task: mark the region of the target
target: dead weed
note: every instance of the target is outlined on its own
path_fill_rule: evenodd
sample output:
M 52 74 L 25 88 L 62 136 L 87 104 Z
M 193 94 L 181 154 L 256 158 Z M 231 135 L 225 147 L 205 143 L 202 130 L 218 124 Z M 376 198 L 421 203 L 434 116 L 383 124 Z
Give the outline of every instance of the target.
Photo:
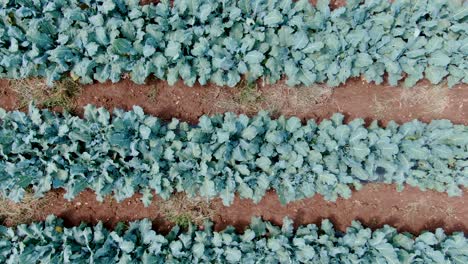
M 20 224 L 29 223 L 37 219 L 37 214 L 43 212 L 45 207 L 47 206 L 52 196 L 45 195 L 47 196 L 40 198 L 35 198 L 32 192 L 26 192 L 26 193 L 22 201 L 18 203 L 15 203 L 1 196 L 0 197 L 0 224 L 4 224 L 8 223 L 8 225 L 15 226 Z
M 441 114 L 449 105 L 449 96 L 448 98 L 449 89 L 444 85 L 425 85 L 407 89 L 402 92 L 400 99 L 400 106 L 405 105 L 417 105 L 421 107 L 423 112 L 422 114 Z
M 273 115 L 281 113 L 286 114 L 298 114 L 305 110 L 309 111 L 315 107 L 322 105 L 330 99 L 334 88 L 318 85 L 307 87 L 303 86 L 293 87 L 289 87 L 283 83 L 278 83 L 274 85 L 267 85 L 260 87 L 258 83 L 247 83 L 244 79 L 232 91 L 218 90 L 215 95 L 209 97 L 215 101 L 215 107 L 229 111 L 241 111 L 250 114 L 254 114 L 262 110 L 269 111 Z
M 441 115 L 449 105 L 449 95 L 448 97 L 449 89 L 444 85 L 418 85 L 411 88 L 403 89 L 399 97 L 378 97 L 375 94 L 371 107 L 374 117 L 379 120 L 387 118 L 388 114 L 392 107 L 397 107 L 401 109 L 413 108 L 417 110 L 419 115 L 423 116 L 426 115 Z
M 79 95 L 81 89 L 81 85 L 71 79 L 67 78 L 57 82 L 51 87 L 47 85 L 45 80 L 37 79 L 10 80 L 10 88 L 18 94 L 20 103 L 20 108 L 26 107 L 31 101 L 35 102 L 37 106 L 49 108 L 53 108 L 58 107 L 64 110 L 71 111 L 74 107 L 74 100 L 77 95 Z
M 184 228 L 188 227 L 190 223 L 198 225 L 202 225 L 205 220 L 213 219 L 216 214 L 216 209 L 213 202 L 208 201 L 206 198 L 201 197 L 197 197 L 189 198 L 186 194 L 182 193 L 175 193 L 171 198 L 166 201 L 162 201 L 158 204 L 159 208 L 162 213 L 169 221 L 174 223 Z

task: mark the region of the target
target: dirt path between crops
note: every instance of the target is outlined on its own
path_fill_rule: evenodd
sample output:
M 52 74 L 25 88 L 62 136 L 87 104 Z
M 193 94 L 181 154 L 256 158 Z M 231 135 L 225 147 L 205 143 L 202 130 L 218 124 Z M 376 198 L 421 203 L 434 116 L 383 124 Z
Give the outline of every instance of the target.
M 434 119 L 449 119 L 456 123 L 468 125 L 468 85 L 460 85 L 451 89 L 443 85 L 433 86 L 426 81 L 413 88 L 400 88 L 381 85 L 370 84 L 360 79 L 352 79 L 342 86 L 335 88 L 331 88 L 321 85 L 310 87 L 298 87 L 290 88 L 282 83 L 274 85 L 242 86 L 234 88 L 220 87 L 214 85 L 189 87 L 179 83 L 175 86 L 170 86 L 164 81 L 150 81 L 145 85 L 137 85 L 128 80 L 117 83 L 95 84 L 81 87 L 70 103 L 70 108 L 78 114 L 82 114 L 82 108 L 87 104 L 92 104 L 110 109 L 117 108 L 130 109 L 134 105 L 141 105 L 145 112 L 165 119 L 177 118 L 195 123 L 201 115 L 206 114 L 223 113 L 228 111 L 252 115 L 261 110 L 267 110 L 276 115 L 298 116 L 303 119 L 318 119 L 329 118 L 334 112 L 343 112 L 349 119 L 361 117 L 369 121 L 375 119 L 382 120 L 384 124 L 390 120 L 400 123 L 418 119 L 428 122 Z M 27 100 L 34 97 L 31 91 L 49 89 L 38 80 L 15 82 L 0 79 L 0 106 L 9 110 L 17 109 L 27 104 Z
M 468 233 L 468 201 L 467 196 L 450 198 L 444 193 L 429 191 L 423 192 L 416 188 L 408 187 L 402 192 L 397 192 L 394 186 L 383 184 L 368 184 L 361 190 L 353 193 L 349 200 L 339 199 L 336 203 L 324 201 L 319 194 L 312 198 L 290 203 L 285 206 L 281 205 L 275 193 L 269 192 L 259 204 L 255 204 L 250 200 L 244 200 L 237 197 L 231 207 L 224 207 L 218 198 L 210 202 L 204 201 L 187 205 L 187 200 L 165 201 L 159 198 L 155 198 L 151 206 L 146 209 L 141 203 L 138 195 L 118 203 L 110 197 L 102 203 L 97 202 L 93 192 L 89 191 L 84 192 L 71 202 L 62 199 L 64 191 L 57 191 L 48 193 L 41 207 L 33 206 L 26 221 L 43 220 L 48 214 L 54 214 L 64 219 L 66 225 L 77 225 L 82 221 L 90 223 L 104 222 L 107 227 L 113 227 L 118 221 L 130 221 L 146 218 L 152 219 L 156 230 L 163 232 L 167 232 L 173 224 L 168 220 L 167 212 L 182 215 L 188 214 L 194 221 L 204 220 L 196 217 L 209 215 L 215 223 L 215 230 L 221 230 L 230 224 L 242 231 L 247 226 L 253 216 L 260 216 L 265 220 L 271 221 L 276 224 L 281 224 L 283 218 L 287 216 L 294 220 L 295 226 L 313 223 L 319 224 L 322 219 L 327 218 L 332 221 L 337 229 L 344 231 L 350 225 L 352 220 L 359 220 L 365 225 L 373 229 L 381 227 L 385 224 L 392 225 L 402 232 L 406 231 L 416 234 L 424 230 L 434 230 L 438 228 L 444 228 L 446 232 L 461 231 Z M 6 225 L 16 224 L 6 217 Z M 9 203 L 11 207 L 16 206 Z

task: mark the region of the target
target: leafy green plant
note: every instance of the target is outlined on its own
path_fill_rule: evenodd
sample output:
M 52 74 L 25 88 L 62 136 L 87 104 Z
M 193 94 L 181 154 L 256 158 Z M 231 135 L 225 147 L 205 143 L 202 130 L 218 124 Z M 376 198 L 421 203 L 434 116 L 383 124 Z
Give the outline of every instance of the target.
M 250 83 L 245 80 L 242 80 L 237 86 L 239 93 L 237 94 L 236 95 L 234 99 L 236 103 L 242 106 L 249 108 L 254 108 L 258 106 L 264 99 L 261 94 L 258 90 L 258 87 L 256 83 Z
M 190 215 L 186 213 L 181 214 L 176 216 L 169 217 L 169 221 L 170 221 L 181 227 L 185 229 L 189 227 L 193 222 L 193 221 Z
M 148 76 L 153 75 L 172 84 L 181 79 L 188 85 L 213 83 L 233 87 L 244 78 L 251 82 L 260 78 L 273 84 L 285 76 L 289 85 L 311 85 L 325 82 L 331 86 L 336 86 L 352 77 L 363 75 L 368 82 L 382 83 L 386 72 L 390 84 L 395 85 L 405 76 L 404 83 L 411 87 L 424 77 L 436 84 L 447 78 L 449 85 L 468 82 L 468 69 L 466 60 L 468 49 L 466 23 L 468 14 L 466 2 L 458 0 L 442 1 L 412 0 L 374 1 L 348 0 L 346 6 L 331 11 L 328 0 L 319 0 L 315 8 L 306 0 L 174 0 L 163 0 L 156 4 L 140 5 L 138 0 L 56 0 L 14 1 L 2 0 L 0 4 L 0 77 L 17 78 L 44 76 L 51 83 L 67 74 L 83 83 L 117 81 L 128 75 L 135 83 L 144 83 Z
M 85 109 L 83 119 L 66 113 L 62 115 L 30 106 L 29 113 L 0 111 L 0 191 L 14 201 L 20 200 L 28 186 L 32 186 L 35 194 L 40 196 L 53 188 L 63 188 L 67 191 L 65 197 L 70 200 L 87 187 L 95 190 L 99 200 L 112 193 L 119 202 L 137 192 L 143 193 L 142 202 L 150 204 L 153 191 L 167 200 L 174 192 L 185 192 L 190 198 L 199 195 L 206 198 L 221 197 L 226 205 L 231 203 L 237 191 L 241 197 L 259 202 L 267 190 L 274 189 L 283 203 L 312 196 L 318 193 L 333 201 L 340 197 L 350 197 L 352 188 L 358 189 L 367 182 L 378 182 L 397 185 L 400 190 L 406 184 L 447 193 L 451 196 L 462 195 L 462 187 L 468 187 L 468 126 L 456 125 L 447 120 L 435 120 L 427 124 L 415 120 L 401 125 L 391 122 L 384 128 L 374 122 L 367 128 L 363 119 L 356 119 L 348 123 L 343 123 L 344 115 L 338 114 L 318 124 L 312 119 L 303 125 L 297 117 L 272 119 L 265 111 L 251 118 L 244 115 L 237 116 L 231 113 L 209 117 L 203 115 L 196 126 L 174 119 L 170 122 L 164 122 L 152 116 L 145 115 L 142 109 L 136 106 L 130 111 L 115 110 L 112 116 L 104 109 L 88 105 Z
M 406 233 L 400 233 L 394 228 L 387 225 L 382 228 L 373 231 L 356 221 L 343 233 L 335 230 L 330 220 L 323 220 L 320 227 L 313 224 L 301 226 L 295 231 L 291 219 L 285 218 L 282 227 L 276 226 L 269 222 L 265 222 L 258 218 L 252 218 L 250 227 L 241 234 L 231 227 L 219 232 L 212 231 L 213 223 L 207 222 L 202 230 L 198 230 L 192 225 L 187 232 L 181 232 L 177 225 L 166 237 L 153 231 L 151 222 L 147 219 L 130 223 L 129 227 L 124 229 L 108 230 L 100 223 L 95 226 L 82 225 L 70 228 L 64 227 L 62 220 L 49 216 L 45 222 L 40 222 L 29 225 L 20 225 L 15 228 L 0 227 L 0 262 L 5 263 L 68 263 L 75 262 L 98 263 L 245 263 L 352 263 L 360 262 L 367 263 L 452 263 L 463 264 L 468 261 L 468 240 L 461 231 L 449 235 L 445 234 L 443 229 L 438 229 L 434 232 L 424 232 L 417 236 Z

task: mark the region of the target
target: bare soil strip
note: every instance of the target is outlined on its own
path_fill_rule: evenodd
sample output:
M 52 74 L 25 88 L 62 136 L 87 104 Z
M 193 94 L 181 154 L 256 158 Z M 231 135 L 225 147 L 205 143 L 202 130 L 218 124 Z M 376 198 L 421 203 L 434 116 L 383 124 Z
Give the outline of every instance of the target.
M 364 118 L 369 122 L 375 119 L 381 120 L 384 124 L 391 120 L 401 123 L 417 119 L 427 122 L 436 119 L 448 119 L 455 123 L 468 125 L 468 85 L 462 85 L 449 89 L 445 85 L 433 86 L 426 81 L 412 88 L 400 88 L 381 85 L 370 84 L 360 79 L 353 79 L 338 88 L 330 88 L 325 86 L 301 87 L 290 88 L 282 83 L 271 85 L 248 85 L 244 83 L 233 89 L 213 85 L 188 87 L 179 82 L 176 86 L 169 86 L 166 82 L 151 80 L 145 85 L 137 85 L 127 80 L 114 84 L 110 83 L 87 85 L 79 89 L 69 84 L 61 84 L 55 89 L 46 87 L 41 80 L 15 81 L 0 80 L 0 106 L 8 110 L 23 109 L 29 100 L 34 99 L 41 105 L 57 110 L 65 108 L 80 115 L 85 105 L 92 104 L 110 109 L 118 108 L 129 109 L 134 105 L 139 105 L 148 113 L 166 119 L 177 118 L 194 123 L 203 114 L 223 113 L 228 111 L 252 115 L 261 110 L 266 110 L 276 115 L 297 116 L 303 119 L 322 119 L 331 117 L 332 113 L 343 112 L 348 119 Z
M 175 222 L 183 225 L 190 221 L 200 224 L 206 219 L 214 220 L 216 230 L 221 230 L 230 224 L 241 231 L 247 226 L 253 216 L 259 216 L 276 224 L 281 224 L 283 218 L 287 216 L 294 220 L 295 226 L 313 223 L 319 223 L 323 218 L 328 218 L 334 223 L 336 228 L 344 232 L 353 220 L 358 220 L 370 228 L 375 229 L 387 224 L 392 225 L 402 232 L 409 232 L 417 234 L 425 230 L 433 231 L 437 228 L 442 227 L 449 233 L 456 231 L 462 231 L 468 234 L 468 200 L 466 196 L 449 198 L 446 194 L 433 191 L 424 191 L 411 187 L 406 187 L 403 192 L 397 192 L 394 185 L 378 184 L 367 184 L 362 190 L 353 192 L 351 199 L 340 199 L 335 202 L 324 201 L 321 196 L 317 195 L 312 198 L 281 205 L 276 194 L 272 192 L 268 193 L 259 204 L 255 204 L 250 200 L 241 199 L 237 197 L 232 205 L 228 207 L 223 206 L 220 198 L 209 201 L 199 198 L 191 199 L 179 194 L 167 201 L 156 197 L 150 207 L 145 208 L 139 199 L 139 194 L 120 203 L 109 197 L 102 203 L 97 202 L 94 193 L 90 190 L 81 193 L 77 198 L 70 202 L 63 199 L 64 190 L 49 192 L 45 197 L 38 200 L 29 200 L 30 211 L 25 204 L 16 204 L 6 201 L 0 202 L 0 215 L 6 225 L 15 225 L 19 223 L 40 220 L 44 220 L 47 215 L 54 214 L 64 219 L 67 226 L 76 225 L 83 221 L 90 223 L 104 222 L 107 227 L 112 227 L 120 221 L 130 221 L 146 218 L 152 219 L 155 229 L 161 232 L 168 232 Z

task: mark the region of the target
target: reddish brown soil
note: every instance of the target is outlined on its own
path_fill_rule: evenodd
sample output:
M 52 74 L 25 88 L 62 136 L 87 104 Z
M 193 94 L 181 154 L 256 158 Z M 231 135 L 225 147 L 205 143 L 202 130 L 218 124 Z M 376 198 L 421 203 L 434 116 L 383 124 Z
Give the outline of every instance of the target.
M 436 119 L 449 119 L 455 123 L 468 125 L 468 85 L 460 85 L 451 89 L 444 86 L 430 86 L 426 80 L 416 87 L 407 89 L 381 85 L 369 84 L 359 79 L 352 79 L 342 86 L 335 88 L 329 88 L 325 86 L 301 87 L 290 88 L 282 83 L 274 85 L 259 85 L 257 91 L 245 92 L 238 88 L 219 87 L 215 85 L 188 87 L 179 82 L 176 86 L 170 86 L 164 81 L 149 81 L 147 85 L 137 85 L 128 80 L 113 84 L 109 83 L 88 85 L 83 88 L 81 95 L 77 96 L 75 106 L 75 112 L 80 114 L 85 104 L 92 104 L 110 109 L 116 108 L 130 109 L 134 105 L 141 105 L 145 112 L 165 119 L 177 118 L 195 123 L 202 114 L 223 113 L 227 111 L 252 115 L 262 109 L 269 110 L 275 114 L 294 115 L 304 119 L 318 119 L 329 118 L 333 113 L 340 112 L 344 113 L 349 119 L 362 117 L 369 121 L 375 119 L 381 120 L 385 123 L 392 119 L 399 123 L 419 119 L 426 122 Z M 0 80 L 0 106 L 9 110 L 17 109 L 19 105 L 19 99 L 6 80 Z
M 381 227 L 385 224 L 392 225 L 402 232 L 406 231 L 416 234 L 424 230 L 434 230 L 440 227 L 444 228 L 446 232 L 461 231 L 468 233 L 468 200 L 466 196 L 449 198 L 446 194 L 432 191 L 423 192 L 416 188 L 408 187 L 402 192 L 397 192 L 395 186 L 383 184 L 368 184 L 362 190 L 353 193 L 350 199 L 339 199 L 336 203 L 323 200 L 321 196 L 317 195 L 312 198 L 290 203 L 284 206 L 280 204 L 277 195 L 273 192 L 268 193 L 259 204 L 255 204 L 250 200 L 244 200 L 237 197 L 231 207 L 224 207 L 219 199 L 212 200 L 210 206 L 214 211 L 215 230 L 220 230 L 229 225 L 235 226 L 238 230 L 242 230 L 247 226 L 253 216 L 259 216 L 276 224 L 281 224 L 283 218 L 287 216 L 294 220 L 295 226 L 313 223 L 319 224 L 322 219 L 327 218 L 332 221 L 337 229 L 344 231 L 350 225 L 352 220 L 359 220 L 365 225 L 373 229 Z M 156 230 L 167 232 L 173 224 L 166 220 L 158 205 L 164 202 L 159 198 L 155 198 L 151 206 L 146 209 L 141 203 L 138 195 L 118 203 L 110 197 L 102 203 L 97 202 L 94 193 L 86 190 L 70 203 L 62 198 L 64 191 L 55 191 L 47 196 L 49 203 L 44 210 L 36 213 L 32 220 L 43 220 L 46 215 L 54 214 L 64 219 L 67 225 L 76 225 L 83 221 L 90 223 L 96 223 L 101 220 L 109 227 L 113 227 L 118 221 L 131 221 L 146 218 L 152 219 Z

